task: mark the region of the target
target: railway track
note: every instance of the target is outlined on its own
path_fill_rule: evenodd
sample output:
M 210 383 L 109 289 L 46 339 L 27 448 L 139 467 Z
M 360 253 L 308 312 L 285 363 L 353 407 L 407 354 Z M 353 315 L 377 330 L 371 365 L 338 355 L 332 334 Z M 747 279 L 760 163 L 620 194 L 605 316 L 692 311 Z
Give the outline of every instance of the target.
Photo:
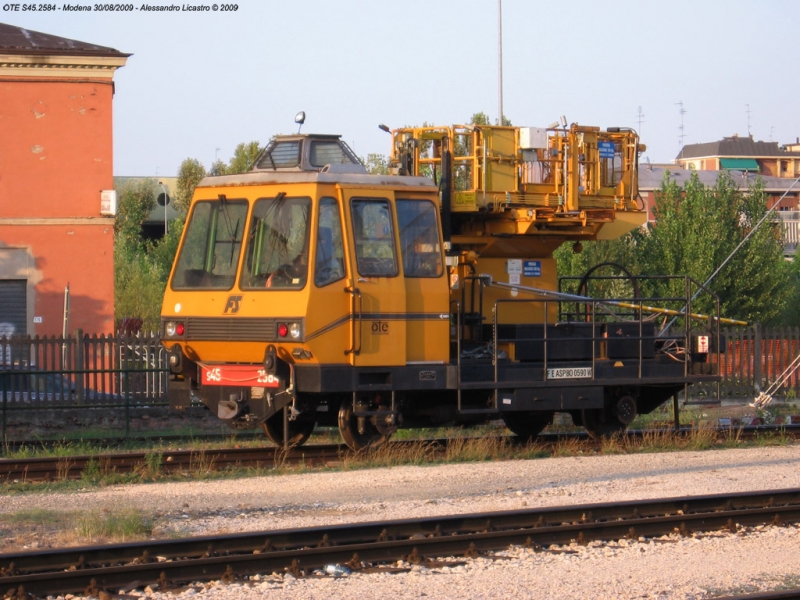
M 314 466 L 333 466 L 353 453 L 343 445 L 309 445 L 296 449 L 285 450 L 274 446 L 193 450 L 174 450 L 35 458 L 0 459 L 0 482 L 42 482 L 81 479 L 88 471 L 100 474 L 124 474 L 138 471 L 167 474 L 198 471 L 223 470 L 235 468 L 270 469 L 281 466 L 303 465 Z M 800 437 L 800 425 L 782 425 L 738 428 L 719 428 L 716 433 L 722 438 L 734 435 L 743 440 L 766 436 L 784 435 L 794 438 Z M 589 447 L 600 447 L 585 432 L 542 434 L 536 440 L 545 447 L 573 440 L 584 443 Z M 690 436 L 694 430 L 682 429 L 676 432 L 671 430 L 630 431 L 625 434 L 632 439 L 648 436 Z M 448 439 L 427 440 L 434 451 L 447 449 Z M 417 441 L 396 441 L 391 443 L 398 446 L 420 443 Z
M 652 538 L 677 533 L 685 536 L 719 530 L 732 532 L 763 524 L 781 525 L 800 522 L 800 488 L 741 494 L 724 494 L 626 502 L 619 502 L 389 521 L 143 542 L 0 555 L 0 589 L 16 590 L 17 596 L 80 592 L 97 596 L 101 590 L 115 592 L 149 585 L 166 591 L 190 582 L 215 580 L 242 581 L 257 573 L 290 573 L 297 577 L 312 576 L 329 564 L 346 565 L 350 570 L 366 572 L 408 570 L 409 565 L 448 566 L 478 555 L 490 558 L 511 546 L 527 546 L 546 551 L 554 545 L 628 539 Z
M 104 474 L 118 473 L 123 474 L 145 469 L 166 474 L 199 470 L 221 470 L 235 468 L 274 468 L 278 466 L 299 464 L 324 465 L 339 460 L 347 449 L 344 445 L 316 445 L 288 451 L 275 447 L 207 449 L 203 450 L 176 450 L 94 455 L 82 455 L 58 457 L 10 459 L 0 459 L 0 481 L 11 482 L 41 482 L 74 479 L 79 479 L 88 471 Z

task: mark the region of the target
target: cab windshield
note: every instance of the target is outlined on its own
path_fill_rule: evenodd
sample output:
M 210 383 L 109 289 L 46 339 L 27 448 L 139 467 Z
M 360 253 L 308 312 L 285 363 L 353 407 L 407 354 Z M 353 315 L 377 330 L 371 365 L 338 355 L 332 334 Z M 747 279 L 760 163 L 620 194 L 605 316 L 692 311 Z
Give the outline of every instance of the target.
M 240 285 L 241 289 L 298 289 L 305 286 L 308 274 L 308 261 L 310 213 L 310 198 L 289 198 L 284 195 L 280 195 L 274 198 L 259 199 L 255 203 L 247 240 L 245 259 Z
M 213 201 L 199 201 L 194 206 L 188 222 L 187 229 L 179 254 L 172 282 L 172 289 L 232 289 L 235 280 L 249 203 L 243 200 L 228 200 L 224 198 Z

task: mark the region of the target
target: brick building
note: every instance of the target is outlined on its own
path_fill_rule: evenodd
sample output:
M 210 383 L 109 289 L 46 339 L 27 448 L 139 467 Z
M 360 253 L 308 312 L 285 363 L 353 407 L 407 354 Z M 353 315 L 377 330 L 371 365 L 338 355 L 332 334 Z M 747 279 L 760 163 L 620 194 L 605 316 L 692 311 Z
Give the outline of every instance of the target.
M 784 240 L 784 249 L 786 257 L 794 257 L 800 243 L 800 185 L 796 185 L 794 180 L 757 174 L 746 171 L 726 170 L 705 170 L 685 169 L 677 165 L 661 165 L 641 164 L 638 173 L 639 192 L 648 212 L 648 221 L 652 223 L 656 220 L 653 210 L 655 206 L 655 194 L 661 187 L 666 175 L 679 186 L 683 187 L 695 174 L 704 186 L 711 188 L 715 186 L 721 174 L 726 173 L 733 177 L 733 182 L 739 189 L 746 191 L 757 185 L 762 186 L 767 196 L 767 208 L 775 208 L 777 213 L 776 218 L 781 218 Z
M 69 333 L 79 328 L 90 333 L 111 333 L 114 328 L 114 269 L 113 260 L 114 220 L 107 210 L 101 211 L 102 192 L 113 190 L 112 107 L 115 70 L 124 66 L 129 55 L 110 48 L 46 34 L 0 23 L 0 334 L 58 334 L 62 331 L 65 289 L 68 284 L 70 289 Z
M 752 136 L 742 137 L 736 135 L 714 142 L 684 145 L 675 161 L 683 168 L 699 170 L 730 170 L 745 171 L 765 176 L 785 178 L 796 178 L 800 176 L 800 152 L 796 151 L 799 144 L 782 147 L 776 142 L 755 141 Z

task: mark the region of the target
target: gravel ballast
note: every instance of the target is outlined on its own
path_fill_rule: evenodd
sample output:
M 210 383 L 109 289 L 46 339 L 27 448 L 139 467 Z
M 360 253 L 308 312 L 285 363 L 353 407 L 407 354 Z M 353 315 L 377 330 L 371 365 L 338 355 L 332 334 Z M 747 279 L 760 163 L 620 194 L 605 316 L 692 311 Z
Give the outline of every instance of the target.
M 712 451 L 576 457 L 268 476 L 247 479 L 115 486 L 75 493 L 4 496 L 0 514 L 39 508 L 56 511 L 137 509 L 158 516 L 157 535 L 195 535 L 324 525 L 338 523 L 613 501 L 800 487 L 800 445 Z M 296 579 L 288 575 L 265 574 L 247 583 L 227 585 L 213 583 L 194 586 L 179 593 L 179 597 L 237 600 L 248 598 L 488 598 L 703 598 L 750 589 L 772 589 L 783 584 L 800 585 L 800 528 L 763 527 L 752 531 L 657 540 L 625 541 L 561 548 L 557 553 L 511 548 L 503 560 L 471 559 L 461 566 L 430 569 L 415 566 L 409 574 L 353 574 L 342 578 L 318 577 Z M 152 598 L 170 598 L 174 595 L 154 592 Z

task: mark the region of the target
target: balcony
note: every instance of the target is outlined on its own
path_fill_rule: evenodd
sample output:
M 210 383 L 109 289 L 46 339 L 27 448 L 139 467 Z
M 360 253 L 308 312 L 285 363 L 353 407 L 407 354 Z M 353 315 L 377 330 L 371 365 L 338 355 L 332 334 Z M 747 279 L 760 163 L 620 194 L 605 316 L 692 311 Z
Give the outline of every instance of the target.
M 777 213 L 780 217 L 782 222 L 784 245 L 784 254 L 787 258 L 795 256 L 800 240 L 800 211 L 781 211 Z

